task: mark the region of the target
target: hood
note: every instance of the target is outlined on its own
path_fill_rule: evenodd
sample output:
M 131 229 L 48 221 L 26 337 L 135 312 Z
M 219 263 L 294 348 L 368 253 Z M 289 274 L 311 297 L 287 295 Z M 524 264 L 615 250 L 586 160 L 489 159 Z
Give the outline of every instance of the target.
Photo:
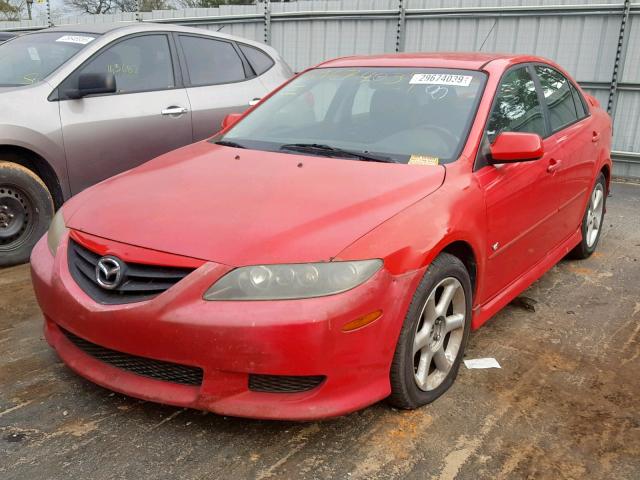
M 436 190 L 444 181 L 445 169 L 440 166 L 401 165 L 237 149 L 201 142 L 172 152 L 101 183 L 73 198 L 64 208 L 67 227 L 104 238 L 151 249 L 235 266 L 272 263 L 296 263 L 329 260 L 350 244 L 393 215 Z

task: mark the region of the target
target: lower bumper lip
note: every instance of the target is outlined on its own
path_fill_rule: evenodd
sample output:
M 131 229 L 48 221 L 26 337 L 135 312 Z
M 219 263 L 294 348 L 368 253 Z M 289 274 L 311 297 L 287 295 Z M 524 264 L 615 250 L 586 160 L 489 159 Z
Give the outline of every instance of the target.
M 393 277 L 384 268 L 363 285 L 343 294 L 307 300 L 246 302 L 208 302 L 201 299 L 202 292 L 211 284 L 210 269 L 206 265 L 152 301 L 125 305 L 99 305 L 88 298 L 71 277 L 64 261 L 67 247 L 62 244 L 54 260 L 41 239 L 32 256 L 32 273 L 36 295 L 46 317 L 45 326 L 46 338 L 67 365 L 81 375 L 105 387 L 129 395 L 158 402 L 207 410 L 227 415 L 260 418 L 307 420 L 344 414 L 375 402 L 387 396 L 390 391 L 388 371 L 406 305 L 397 300 L 413 280 L 413 276 Z M 86 353 L 66 337 L 62 329 L 99 346 L 127 354 L 203 369 L 201 385 L 187 385 L 146 377 L 106 363 Z M 249 387 L 250 374 L 325 377 L 317 387 L 299 393 L 268 393 L 252 391 Z M 340 331 L 344 324 L 378 309 L 385 314 L 370 325 L 351 332 Z

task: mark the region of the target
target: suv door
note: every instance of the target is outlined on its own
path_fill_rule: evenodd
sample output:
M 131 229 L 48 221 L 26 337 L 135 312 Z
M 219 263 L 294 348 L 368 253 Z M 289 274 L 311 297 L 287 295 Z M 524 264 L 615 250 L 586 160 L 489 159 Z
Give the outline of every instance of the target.
M 220 130 L 222 120 L 228 113 L 242 113 L 253 99 L 259 99 L 267 93 L 266 88 L 255 75 L 250 66 L 234 42 L 196 35 L 176 34 L 181 49 L 182 67 L 185 74 L 185 83 L 192 108 L 193 128 L 193 140 L 198 141 L 211 136 Z
M 579 228 L 584 214 L 587 191 L 590 191 L 597 154 L 598 143 L 600 134 L 593 125 L 593 118 L 588 115 L 588 110 L 580 93 L 562 73 L 547 65 L 536 65 L 535 70 L 544 98 L 544 103 L 548 113 L 551 131 L 548 141 L 554 142 L 559 146 L 555 173 L 557 184 L 558 206 L 559 212 L 549 227 L 558 231 L 559 241 L 571 235 Z
M 180 87 L 179 71 L 175 68 L 169 36 L 163 33 L 152 33 L 126 37 L 115 42 L 99 52 L 68 77 L 60 86 L 60 111 L 71 189 L 74 194 L 97 182 L 138 165 L 166 152 L 192 142 L 192 132 L 190 107 L 186 91 Z M 65 90 L 77 89 L 79 74 L 109 72 L 115 75 L 117 92 L 113 94 L 87 96 L 81 99 L 65 99 L 64 94 Z
M 484 166 L 475 173 L 485 193 L 487 224 L 488 253 L 486 289 L 481 295 L 481 301 L 488 300 L 524 273 L 543 258 L 553 245 L 553 239 L 547 235 L 545 222 L 557 211 L 557 203 L 550 180 L 551 176 L 547 169 L 554 158 L 555 148 L 545 140 L 545 154 L 543 158 L 535 161 L 496 165 L 486 165 L 484 158 L 478 158 Z M 507 71 L 502 77 L 486 127 L 484 147 L 478 157 L 488 156 L 489 146 L 501 132 L 510 131 L 536 133 L 543 138 L 547 136 L 548 128 L 541 103 L 542 99 L 536 86 L 533 73 L 528 65 L 519 65 Z

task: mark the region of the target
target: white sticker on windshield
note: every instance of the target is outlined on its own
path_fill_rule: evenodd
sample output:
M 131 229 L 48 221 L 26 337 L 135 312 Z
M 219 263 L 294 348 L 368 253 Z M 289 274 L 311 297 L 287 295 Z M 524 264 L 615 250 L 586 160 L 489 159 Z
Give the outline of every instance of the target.
M 89 43 L 95 39 L 95 37 L 84 36 L 76 35 L 64 35 L 56 40 L 56 42 L 60 42 L 80 44 L 85 45 Z
M 34 47 L 28 47 L 28 52 L 31 60 L 39 62 L 40 60 L 40 58 L 37 49 Z
M 439 85 L 456 86 L 469 87 L 473 77 L 469 75 L 445 74 L 444 73 L 436 74 L 427 73 L 425 74 L 414 74 L 409 83 L 412 84 L 420 84 Z

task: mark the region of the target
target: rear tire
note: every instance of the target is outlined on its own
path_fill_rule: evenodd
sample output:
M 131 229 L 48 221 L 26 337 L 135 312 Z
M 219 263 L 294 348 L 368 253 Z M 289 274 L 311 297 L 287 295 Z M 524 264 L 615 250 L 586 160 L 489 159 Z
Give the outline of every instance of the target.
M 0 161 L 0 267 L 10 266 L 28 261 L 32 248 L 47 230 L 54 213 L 54 207 L 51 195 L 43 181 L 32 171 L 16 163 Z
M 434 401 L 448 390 L 456 378 L 470 331 L 472 308 L 472 292 L 469 274 L 461 261 L 453 255 L 443 253 L 434 260 L 427 270 L 412 299 L 399 336 L 390 372 L 390 379 L 392 392 L 387 401 L 394 406 L 405 409 L 414 409 Z
M 581 228 L 582 238 L 580 243 L 570 252 L 569 257 L 576 259 L 585 259 L 592 255 L 597 247 L 601 235 L 602 229 L 607 197 L 606 180 L 603 174 L 600 173 L 591 192 L 585 213 L 582 221 Z

